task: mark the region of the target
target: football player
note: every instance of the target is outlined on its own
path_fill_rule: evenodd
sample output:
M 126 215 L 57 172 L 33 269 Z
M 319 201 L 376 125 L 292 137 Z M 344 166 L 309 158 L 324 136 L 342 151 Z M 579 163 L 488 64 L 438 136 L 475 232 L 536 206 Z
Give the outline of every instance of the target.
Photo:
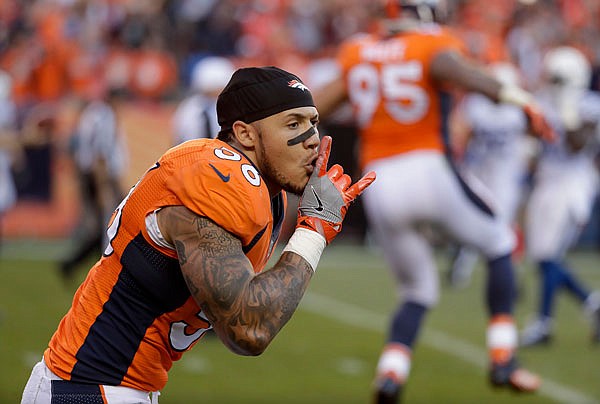
M 565 256 L 590 218 L 592 207 L 598 191 L 598 173 L 594 161 L 599 151 L 600 131 L 600 94 L 588 90 L 591 77 L 591 66 L 586 57 L 577 49 L 567 46 L 561 46 L 548 51 L 543 60 L 543 86 L 537 97 L 560 137 L 560 141 L 545 146 L 542 150 L 534 177 L 534 186 L 526 212 L 526 235 L 528 256 L 538 265 L 540 280 L 540 297 L 536 318 L 521 332 L 521 345 L 528 346 L 549 343 L 553 334 L 553 316 L 556 295 L 559 290 L 564 289 L 576 298 L 591 316 L 593 326 L 592 341 L 600 343 L 600 292 L 592 292 L 570 269 Z
M 385 14 L 381 17 L 382 32 L 378 34 L 360 34 L 343 43 L 339 53 L 342 75 L 321 89 L 315 97 L 322 116 L 347 99 L 353 104 L 357 121 L 361 128 L 361 165 L 366 170 L 376 170 L 379 178 L 363 199 L 369 223 L 397 280 L 402 301 L 392 318 L 387 341 L 377 366 L 375 381 L 376 400 L 380 403 L 396 402 L 409 375 L 414 345 L 426 312 L 436 304 L 439 294 L 438 277 L 431 246 L 418 229 L 423 222 L 439 224 L 461 244 L 475 247 L 486 257 L 488 266 L 487 305 L 489 316 L 487 334 L 491 384 L 526 392 L 535 391 L 541 383 L 538 377 L 520 367 L 516 359 L 517 331 L 513 318 L 514 274 L 511 253 L 516 242 L 512 230 L 481 197 L 460 178 L 445 154 L 445 118 L 450 106 L 443 90 L 454 87 L 483 94 L 496 101 L 514 104 L 526 113 L 532 130 L 538 135 L 550 138 L 554 135 L 529 93 L 514 85 L 505 85 L 463 57 L 463 44 L 445 28 L 433 21 L 443 13 L 444 2 L 433 0 L 391 0 L 385 2 Z
M 1 228 L 3 216 L 17 201 L 17 191 L 12 171 L 15 166 L 20 165 L 23 157 L 22 145 L 20 143 L 17 128 L 17 107 L 11 95 L 13 85 L 11 76 L 3 70 L 0 70 L 0 250 L 2 242 L 2 235 Z
M 241 355 L 260 355 L 293 314 L 315 271 L 323 249 L 339 233 L 348 206 L 376 177 L 372 172 L 353 184 L 338 164 L 327 170 L 331 138 L 325 136 L 320 143 L 317 129 L 318 115 L 310 90 L 295 75 L 274 67 L 238 69 L 218 98 L 217 111 L 221 129 L 217 139 L 191 140 L 166 152 L 145 174 L 116 209 L 108 229 L 109 242 L 102 257 L 94 266 L 76 293 L 71 308 L 61 321 L 41 360 L 34 368 L 23 393 L 22 404 L 66 402 L 106 403 L 156 403 L 158 392 L 166 385 L 169 369 L 211 329 L 231 351 Z M 286 191 L 302 195 L 299 203 L 297 226 L 276 264 L 268 270 L 264 270 L 280 234 L 285 213 Z
M 497 214 L 507 222 L 513 224 L 523 196 L 529 162 L 537 149 L 537 144 L 532 144 L 532 139 L 526 136 L 527 126 L 526 118 L 521 109 L 514 105 L 495 102 L 481 94 L 471 93 L 465 96 L 457 109 L 460 122 L 468 133 L 458 154 L 462 157 L 458 164 L 465 179 L 472 187 L 483 183 L 490 192 Z M 452 261 L 448 276 L 450 286 L 461 288 L 467 286 L 478 259 L 478 251 L 467 247 L 459 247 Z M 490 64 L 489 69 L 495 77 L 505 85 L 517 85 L 520 81 L 520 75 L 516 67 L 507 62 Z
M 105 224 L 110 218 L 113 211 L 125 194 L 121 185 L 121 181 L 127 170 L 129 155 L 126 139 L 119 117 L 116 95 L 102 84 L 98 84 L 93 90 L 89 91 L 84 104 L 77 118 L 77 124 L 70 141 L 72 157 L 78 181 L 82 208 L 77 227 L 77 233 L 71 238 L 75 248 L 61 260 L 59 267 L 60 273 L 64 280 L 72 280 L 79 267 L 91 257 L 97 257 L 106 243 Z

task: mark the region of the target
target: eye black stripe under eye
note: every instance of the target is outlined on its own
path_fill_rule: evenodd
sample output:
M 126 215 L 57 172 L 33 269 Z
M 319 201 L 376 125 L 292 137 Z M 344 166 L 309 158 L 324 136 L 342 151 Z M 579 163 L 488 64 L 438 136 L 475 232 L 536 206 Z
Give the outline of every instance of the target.
M 316 133 L 314 126 L 311 126 L 308 130 L 295 137 L 287 142 L 288 146 L 292 146 L 303 142 L 312 136 Z

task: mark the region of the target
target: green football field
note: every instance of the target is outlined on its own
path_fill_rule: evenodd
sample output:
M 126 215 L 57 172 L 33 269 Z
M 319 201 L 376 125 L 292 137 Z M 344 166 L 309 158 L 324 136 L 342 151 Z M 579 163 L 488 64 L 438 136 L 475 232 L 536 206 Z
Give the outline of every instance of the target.
M 358 246 L 335 243 L 325 251 L 318 270 L 298 311 L 264 354 L 258 357 L 239 357 L 230 352 L 214 337 L 205 338 L 172 367 L 169 381 L 160 398 L 161 404 L 188 403 L 256 403 L 333 404 L 369 403 L 373 372 L 384 337 L 388 316 L 395 306 L 395 290 L 383 261 L 378 251 Z M 520 351 L 521 362 L 544 377 L 542 389 L 535 395 L 521 396 L 505 390 L 495 391 L 487 383 L 485 337 L 486 314 L 483 302 L 483 271 L 478 270 L 470 286 L 462 290 L 453 290 L 444 286 L 440 304 L 429 316 L 415 352 L 411 377 L 404 396 L 404 403 L 600 403 L 600 346 L 591 346 L 589 325 L 577 304 L 569 296 L 559 296 L 556 335 L 552 346 Z M 54 262 L 65 247 L 64 243 L 12 242 L 2 246 L 0 257 L 0 403 L 17 403 L 32 366 L 40 357 L 59 320 L 68 308 L 76 285 L 65 285 L 57 275 Z M 520 266 L 520 298 L 517 308 L 517 317 L 521 325 L 532 312 L 537 296 L 535 270 L 524 264 Z M 569 256 L 576 270 L 592 287 L 600 289 L 600 273 L 598 252 L 580 251 Z M 442 267 L 447 257 L 441 253 L 439 259 Z

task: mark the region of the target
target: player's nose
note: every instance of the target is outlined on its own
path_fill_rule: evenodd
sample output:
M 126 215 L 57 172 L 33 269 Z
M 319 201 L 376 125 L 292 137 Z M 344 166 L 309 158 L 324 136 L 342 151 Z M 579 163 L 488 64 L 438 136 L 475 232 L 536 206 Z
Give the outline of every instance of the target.
M 306 148 L 315 149 L 319 146 L 320 142 L 320 138 L 318 129 L 316 127 L 312 127 L 314 128 L 313 134 L 304 141 L 304 145 Z

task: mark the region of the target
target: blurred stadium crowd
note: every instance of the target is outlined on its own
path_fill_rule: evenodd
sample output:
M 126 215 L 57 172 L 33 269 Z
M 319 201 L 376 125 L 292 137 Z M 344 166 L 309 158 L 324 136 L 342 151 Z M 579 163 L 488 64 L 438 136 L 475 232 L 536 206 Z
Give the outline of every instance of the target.
M 99 78 L 104 79 L 107 86 L 131 96 L 162 100 L 172 98 L 186 86 L 192 65 L 206 55 L 216 54 L 233 58 L 239 65 L 286 65 L 300 70 L 312 60 L 333 55 L 340 41 L 359 31 L 369 30 L 377 2 L 362 0 L 252 0 L 164 0 L 151 2 L 136 0 L 3 0 L 0 12 L 0 35 L 1 67 L 12 76 L 14 101 L 23 108 L 32 103 L 57 100 L 69 96 L 87 97 Z M 535 84 L 539 70 L 540 55 L 547 47 L 566 43 L 580 47 L 597 67 L 600 59 L 600 3 L 593 0 L 552 0 L 528 1 L 504 0 L 491 3 L 480 0 L 450 0 L 447 23 L 460 32 L 473 56 L 486 63 L 511 58 L 519 64 L 531 85 Z
M 66 236 L 75 226 L 81 197 L 75 180 L 70 180 L 77 164 L 77 144 L 73 135 L 89 102 L 101 100 L 116 111 L 114 118 L 119 128 L 104 153 L 121 153 L 122 159 L 115 163 L 113 173 L 122 187 L 129 187 L 160 152 L 173 143 L 170 119 L 177 104 L 189 94 L 193 68 L 202 58 L 215 55 L 225 57 L 236 67 L 255 65 L 275 65 L 296 73 L 311 85 L 320 85 L 335 67 L 332 62 L 340 42 L 354 33 L 373 29 L 378 2 L 370 0 L 87 0 L 1 0 L 0 5 L 0 94 L 3 104 L 0 114 L 0 176 L 8 172 L 14 180 L 15 191 L 10 191 L 8 177 L 0 177 L 0 230 L 7 236 Z M 461 35 L 472 57 L 485 64 L 507 60 L 517 64 L 523 76 L 525 87 L 534 91 L 539 82 L 543 55 L 548 48 L 558 45 L 571 45 L 583 51 L 593 66 L 592 88 L 600 91 L 600 0 L 497 0 L 449 0 L 447 23 Z M 351 166 L 353 142 L 337 144 L 339 159 Z M 347 114 L 340 114 L 330 128 L 352 132 L 352 124 Z M 120 144 L 125 147 L 119 151 L 109 148 L 110 144 Z M 152 147 L 159 149 L 153 154 L 147 154 Z

